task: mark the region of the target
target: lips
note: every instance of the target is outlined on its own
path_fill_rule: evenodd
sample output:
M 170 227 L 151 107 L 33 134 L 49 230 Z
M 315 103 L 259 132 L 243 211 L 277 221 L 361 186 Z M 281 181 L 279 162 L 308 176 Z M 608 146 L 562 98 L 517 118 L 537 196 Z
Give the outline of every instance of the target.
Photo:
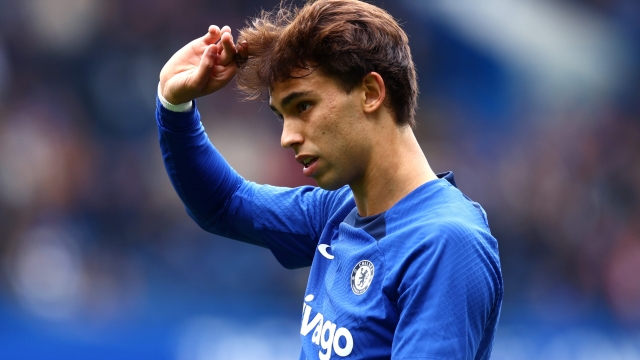
M 308 167 L 318 160 L 318 157 L 312 156 L 314 155 L 304 154 L 300 154 L 295 157 L 297 162 L 304 166 L 305 168 Z
M 303 165 L 303 173 L 304 175 L 309 177 L 313 175 L 316 170 L 318 161 L 319 158 L 315 156 L 307 154 L 301 154 L 296 156 L 296 161 L 302 165 Z
M 306 169 L 318 160 L 318 158 L 308 158 L 303 161 L 303 165 Z

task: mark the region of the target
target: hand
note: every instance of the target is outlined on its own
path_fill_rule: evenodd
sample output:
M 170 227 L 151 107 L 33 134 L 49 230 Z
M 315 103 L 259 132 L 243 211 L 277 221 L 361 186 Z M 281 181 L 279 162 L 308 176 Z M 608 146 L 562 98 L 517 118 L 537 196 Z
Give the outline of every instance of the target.
M 167 101 L 173 104 L 185 103 L 202 96 L 208 95 L 226 86 L 235 75 L 237 68 L 235 57 L 238 53 L 247 54 L 247 43 L 235 47 L 231 34 L 231 30 L 227 25 L 221 29 L 213 25 L 208 28 L 208 33 L 202 37 L 192 41 L 175 53 L 163 67 L 160 73 L 160 92 Z

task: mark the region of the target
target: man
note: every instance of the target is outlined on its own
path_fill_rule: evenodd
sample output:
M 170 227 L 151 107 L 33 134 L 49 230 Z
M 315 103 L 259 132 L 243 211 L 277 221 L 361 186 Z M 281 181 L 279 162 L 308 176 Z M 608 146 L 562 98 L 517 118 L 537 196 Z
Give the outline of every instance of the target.
M 350 358 L 355 359 L 488 359 L 500 311 L 503 289 L 496 241 L 491 235 L 483 209 L 456 189 L 452 173 L 436 175 L 430 167 L 412 131 L 418 90 L 407 37 L 390 15 L 375 6 L 355 0 L 318 0 L 298 9 L 263 13 L 241 32 L 238 46 L 234 45 L 230 28 L 212 26 L 206 35 L 187 44 L 170 59 L 161 71 L 156 114 L 161 147 L 168 173 L 190 216 L 203 228 L 214 233 L 269 248 L 281 264 L 288 268 L 311 266 L 301 322 L 302 359 Z M 304 174 L 315 179 L 319 187 L 282 188 L 246 182 L 228 165 L 206 137 L 193 99 L 221 90 L 237 74 L 239 87 L 253 99 L 268 91 L 272 110 L 283 120 L 282 146 L 293 149 Z

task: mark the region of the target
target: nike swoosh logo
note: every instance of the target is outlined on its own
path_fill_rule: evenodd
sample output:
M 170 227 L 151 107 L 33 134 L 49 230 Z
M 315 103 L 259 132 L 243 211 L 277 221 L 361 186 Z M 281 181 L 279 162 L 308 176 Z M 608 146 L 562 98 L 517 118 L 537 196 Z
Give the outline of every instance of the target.
M 334 258 L 334 255 L 328 253 L 327 250 L 330 246 L 326 244 L 322 244 L 318 245 L 318 250 L 325 258 L 330 259 L 330 260 Z

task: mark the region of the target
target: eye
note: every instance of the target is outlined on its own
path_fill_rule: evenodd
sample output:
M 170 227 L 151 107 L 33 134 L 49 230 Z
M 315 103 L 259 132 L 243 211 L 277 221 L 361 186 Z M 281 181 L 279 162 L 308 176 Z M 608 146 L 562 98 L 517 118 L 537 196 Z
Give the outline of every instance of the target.
M 311 107 L 311 103 L 309 102 L 300 102 L 297 106 L 298 113 L 301 113 L 307 110 Z

